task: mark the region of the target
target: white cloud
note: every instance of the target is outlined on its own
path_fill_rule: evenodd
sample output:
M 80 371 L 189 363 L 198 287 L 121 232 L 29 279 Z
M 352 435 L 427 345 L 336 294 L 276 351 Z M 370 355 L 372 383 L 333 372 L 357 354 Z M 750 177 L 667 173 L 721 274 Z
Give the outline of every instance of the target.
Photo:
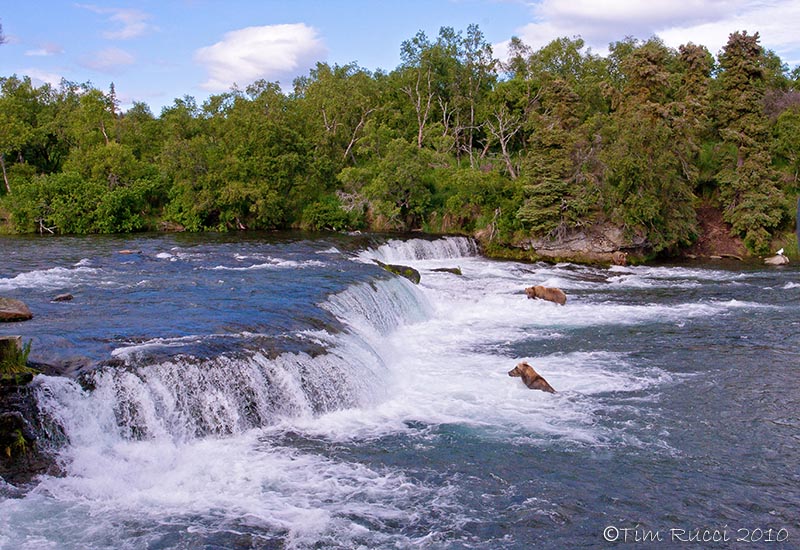
M 325 56 L 326 49 L 315 29 L 304 24 L 290 24 L 250 27 L 226 33 L 221 41 L 210 46 L 199 49 L 195 52 L 195 59 L 208 70 L 209 78 L 201 87 L 214 93 L 228 90 L 234 83 L 244 86 L 258 79 L 275 80 L 285 80 L 299 75 Z
M 64 52 L 63 48 L 57 44 L 51 43 L 47 43 L 38 48 L 25 51 L 26 56 L 42 57 L 56 55 L 60 54 Z
M 705 45 L 714 55 L 726 44 L 730 33 L 741 30 L 760 33 L 762 45 L 777 52 L 785 62 L 796 63 L 800 46 L 800 36 L 795 31 L 800 25 L 800 4 L 795 0 L 543 0 L 530 4 L 533 21 L 517 30 L 517 35 L 532 48 L 538 49 L 556 38 L 581 36 L 594 52 L 604 54 L 611 42 L 623 39 L 629 35 L 643 40 L 657 34 L 668 46 L 675 47 L 689 42 Z M 497 54 L 503 54 L 508 50 L 507 42 L 496 45 Z
M 62 79 L 62 75 L 55 73 L 45 71 L 35 68 L 28 68 L 20 72 L 30 77 L 33 84 L 38 86 L 46 83 L 55 86 L 59 86 Z
M 697 25 L 679 25 L 659 30 L 658 34 L 669 46 L 676 46 L 690 41 L 705 44 L 714 55 L 725 46 L 731 32 L 747 30 L 749 34 L 759 32 L 762 46 L 775 51 L 783 61 L 791 65 L 800 64 L 800 37 L 796 30 L 800 25 L 800 2 L 781 2 L 762 3 L 752 2 L 744 10 L 720 20 Z
M 127 52 L 118 48 L 108 48 L 95 53 L 90 57 L 85 57 L 81 62 L 82 65 L 88 68 L 102 72 L 113 73 L 118 72 L 124 66 L 133 64 L 135 60 L 134 56 Z
M 111 8 L 101 7 L 91 4 L 78 4 L 75 6 L 103 15 L 108 15 L 109 21 L 117 25 L 118 29 L 105 31 L 101 34 L 105 38 L 113 40 L 122 40 L 134 38 L 142 35 L 157 28 L 147 22 L 151 17 L 149 14 L 135 9 Z

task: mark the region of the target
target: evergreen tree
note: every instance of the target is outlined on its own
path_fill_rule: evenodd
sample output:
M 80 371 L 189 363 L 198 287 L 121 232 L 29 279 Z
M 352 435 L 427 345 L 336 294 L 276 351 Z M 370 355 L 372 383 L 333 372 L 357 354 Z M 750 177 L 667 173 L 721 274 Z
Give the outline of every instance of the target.
M 768 251 L 772 232 L 780 225 L 785 213 L 785 198 L 776 183 L 778 177 L 772 167 L 772 160 L 769 148 L 769 124 L 763 110 L 766 76 L 762 62 L 763 56 L 758 33 L 736 32 L 731 35 L 719 58 L 721 70 L 717 82 L 715 114 L 721 140 L 729 153 L 717 175 L 720 202 L 724 210 L 725 220 L 731 223 L 734 232 L 743 237 L 746 246 L 754 252 L 761 253 Z
M 611 115 L 608 130 L 608 144 L 601 156 L 605 165 L 604 205 L 608 215 L 632 233 L 645 236 L 655 252 L 687 244 L 694 237 L 695 222 L 691 176 L 684 171 L 681 160 L 685 160 L 691 137 L 685 133 L 685 105 L 675 99 L 675 78 L 670 69 L 676 66 L 674 52 L 654 38 L 630 51 L 620 60 L 621 92 L 617 100 L 618 107 Z

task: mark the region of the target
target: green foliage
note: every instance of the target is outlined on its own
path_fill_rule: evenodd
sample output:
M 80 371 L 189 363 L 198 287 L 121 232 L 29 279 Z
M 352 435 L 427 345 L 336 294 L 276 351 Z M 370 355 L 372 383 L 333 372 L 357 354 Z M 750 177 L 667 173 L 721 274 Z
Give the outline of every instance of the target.
M 11 458 L 15 455 L 23 455 L 27 453 L 28 449 L 28 443 L 21 429 L 16 429 L 12 435 L 13 439 L 10 445 L 5 446 L 4 450 L 7 458 Z
M 137 180 L 126 186 L 119 186 L 109 190 L 106 184 L 84 179 L 76 172 L 65 172 L 56 174 L 37 176 L 17 185 L 13 195 L 6 198 L 3 203 L 10 212 L 14 229 L 18 232 L 44 232 L 46 227 L 53 232 L 67 234 L 105 233 L 138 231 L 144 229 L 144 214 L 162 201 L 160 185 L 156 181 L 148 179 Z
M 564 221 L 564 214 L 569 206 L 568 198 L 569 186 L 565 180 L 557 178 L 547 178 L 527 187 L 526 199 L 517 212 L 517 217 L 532 234 L 539 235 L 547 235 L 558 229 Z
M 555 235 L 579 227 L 598 206 L 598 189 L 595 183 L 599 177 L 597 163 L 589 141 L 590 123 L 581 123 L 581 109 L 579 96 L 573 89 L 573 85 L 561 78 L 547 82 L 540 91 L 541 97 L 551 106 L 546 112 L 530 114 L 528 125 L 534 130 L 530 138 L 520 178 L 523 192 L 522 203 L 515 214 L 525 229 L 536 235 Z
M 31 349 L 32 341 L 30 341 L 20 349 L 12 346 L 4 356 L 2 361 L 0 361 L 0 375 L 8 375 L 36 372 L 27 366 L 28 359 Z
M 680 80 L 676 73 L 681 67 L 674 52 L 656 39 L 637 46 L 630 44 L 619 45 L 617 54 L 625 53 L 618 61 L 621 80 L 620 93 L 605 129 L 608 145 L 600 155 L 604 166 L 602 200 L 606 215 L 633 234 L 645 237 L 653 251 L 673 250 L 692 241 L 696 233 L 693 189 L 697 171 L 687 169 L 696 137 L 687 115 L 690 111 L 680 96 Z
M 784 166 L 788 176 L 786 180 L 789 194 L 794 195 L 800 193 L 800 183 L 797 178 L 800 173 L 800 105 L 791 107 L 779 115 L 773 130 L 774 139 L 773 144 L 773 156 Z
M 441 230 L 447 232 L 472 232 L 486 226 L 492 222 L 498 209 L 502 212 L 510 209 L 509 204 L 513 202 L 515 186 L 497 171 L 480 171 L 469 168 L 440 169 L 436 178 L 436 193 L 433 198 L 438 211 L 442 213 L 442 223 Z
M 800 191 L 800 117 L 796 102 L 797 70 L 790 74 L 778 56 L 759 47 L 757 34 L 733 33 L 717 62 L 705 48 L 690 43 L 673 50 L 656 38 L 645 41 L 628 38 L 612 43 L 607 58 L 594 55 L 580 38 L 560 38 L 536 50 L 513 37 L 507 62 L 501 65 L 479 28 L 472 24 L 464 32 L 443 26 L 435 37 L 421 32 L 401 44 L 401 65 L 391 72 L 371 72 L 357 66 L 320 64 L 295 82 L 293 94 L 287 96 L 276 82 L 259 81 L 212 96 L 200 106 L 190 95 L 177 99 L 156 118 L 142 102 L 121 113 L 112 84 L 107 94 L 88 83 L 34 86 L 29 77 L 0 77 L 0 158 L 7 175 L 0 187 L 0 206 L 16 232 L 96 233 L 137 231 L 152 228 L 159 219 L 177 222 L 192 231 L 284 228 L 420 230 L 486 234 L 493 247 L 537 236 L 560 236 L 599 223 L 616 223 L 642 239 L 656 252 L 671 252 L 695 238 L 695 194 L 718 204 L 726 219 L 754 252 L 762 250 L 793 221 L 786 199 Z
M 329 230 L 336 231 L 360 229 L 363 225 L 362 213 L 356 210 L 346 211 L 338 198 L 334 196 L 329 196 L 315 202 L 306 207 L 303 212 L 301 227 L 311 230 Z
M 759 36 L 736 32 L 732 34 L 720 57 L 721 72 L 718 79 L 716 95 L 716 107 L 720 138 L 734 154 L 723 163 L 717 175 L 720 199 L 724 207 L 725 220 L 731 224 L 734 232 L 742 237 L 748 249 L 756 253 L 766 253 L 769 249 L 772 232 L 779 228 L 785 216 L 786 200 L 777 183 L 777 174 L 773 168 L 768 141 L 768 120 L 763 111 L 762 102 L 766 85 L 762 47 L 758 44 Z
M 358 169 L 350 168 L 342 171 L 339 178 L 346 186 L 364 196 L 369 202 L 374 222 L 379 224 L 383 229 L 408 230 L 419 227 L 428 212 L 433 190 L 433 168 L 434 156 L 432 152 L 418 147 L 402 139 L 395 139 L 389 143 L 383 156 L 370 162 L 366 167 Z

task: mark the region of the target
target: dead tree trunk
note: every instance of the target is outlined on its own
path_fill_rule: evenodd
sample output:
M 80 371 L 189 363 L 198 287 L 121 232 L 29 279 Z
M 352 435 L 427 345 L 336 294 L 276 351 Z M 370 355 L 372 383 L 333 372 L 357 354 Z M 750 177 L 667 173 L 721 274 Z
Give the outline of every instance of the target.
M 11 190 L 9 182 L 7 175 L 4 159 L 4 155 L 0 153 L 0 165 L 2 168 L 2 172 L 5 185 L 8 194 L 11 194 Z
M 508 146 L 509 143 L 514 136 L 522 128 L 522 123 L 520 118 L 509 113 L 507 109 L 504 107 L 493 112 L 494 120 L 489 119 L 486 123 L 488 130 L 501 146 L 501 153 L 508 172 L 512 180 L 517 178 L 518 175 L 514 166 Z

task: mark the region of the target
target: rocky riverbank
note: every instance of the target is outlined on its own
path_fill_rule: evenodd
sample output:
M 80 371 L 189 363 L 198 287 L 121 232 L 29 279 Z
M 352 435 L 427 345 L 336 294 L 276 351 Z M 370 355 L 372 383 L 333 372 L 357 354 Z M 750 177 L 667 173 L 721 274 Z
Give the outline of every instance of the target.
M 63 435 L 57 427 L 51 426 L 45 422 L 37 405 L 35 393 L 37 386 L 33 372 L 0 376 L 0 496 L 13 496 L 40 474 L 58 475 L 60 470 L 55 459 L 55 453 L 49 444 Z
M 12 497 L 20 495 L 24 487 L 40 474 L 59 474 L 59 469 L 55 459 L 55 443 L 64 436 L 60 429 L 48 422 L 38 408 L 36 396 L 37 387 L 36 370 L 27 364 L 28 347 L 23 349 L 20 336 L 2 336 L 0 340 L 0 496 Z

